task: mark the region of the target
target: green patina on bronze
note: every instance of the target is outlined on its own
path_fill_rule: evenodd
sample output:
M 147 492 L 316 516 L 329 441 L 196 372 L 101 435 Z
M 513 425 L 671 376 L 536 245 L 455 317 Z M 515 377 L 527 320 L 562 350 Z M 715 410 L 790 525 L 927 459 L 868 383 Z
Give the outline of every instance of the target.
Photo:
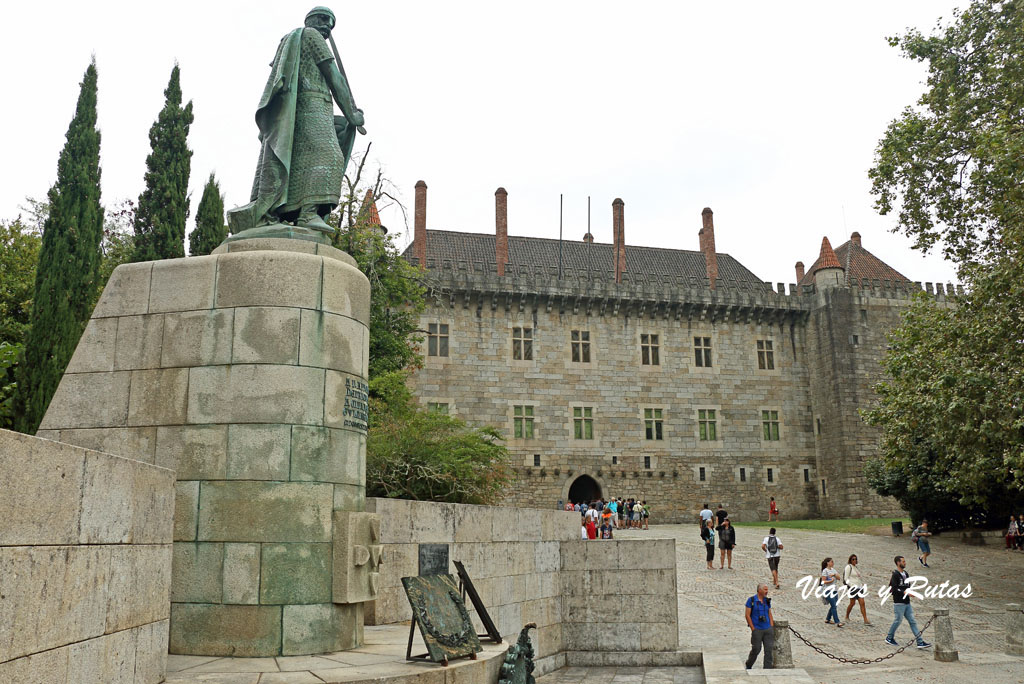
M 326 7 L 316 7 L 307 14 L 304 27 L 295 29 L 282 38 L 271 66 L 271 71 L 255 115 L 261 147 L 249 204 L 228 211 L 229 241 L 259 237 L 282 237 L 328 243 L 335 231 L 323 220 L 338 203 L 344 174 L 357 131 L 363 132 L 364 115 L 355 105 L 340 59 L 327 43 L 335 23 L 335 15 Z M 334 115 L 333 102 L 337 102 L 345 116 Z
M 474 658 L 482 647 L 459 591 L 453 575 L 428 575 L 402 578 L 402 583 L 413 611 L 414 624 L 419 625 L 421 635 L 426 646 L 430 660 L 447 664 L 447 660 L 467 656 Z
M 537 627 L 536 623 L 528 623 L 522 629 L 517 641 L 506 653 L 500 672 L 498 684 L 535 684 L 536 681 L 532 673 L 535 666 L 533 660 L 535 653 L 533 646 L 528 634 L 529 630 Z

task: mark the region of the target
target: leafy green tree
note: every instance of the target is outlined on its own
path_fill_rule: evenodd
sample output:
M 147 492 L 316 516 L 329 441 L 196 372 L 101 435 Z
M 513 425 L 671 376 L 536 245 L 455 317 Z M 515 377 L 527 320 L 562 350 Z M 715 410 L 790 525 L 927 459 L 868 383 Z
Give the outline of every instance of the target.
M 955 308 L 944 308 L 922 296 L 890 337 L 890 350 L 883 364 L 889 378 L 878 386 L 880 404 L 864 413 L 869 423 L 882 427 L 880 460 L 868 468 L 869 481 L 880 492 L 895 495 L 908 510 L 952 502 L 968 511 L 1002 512 L 1024 499 L 1024 205 L 1024 5 L 977 0 L 929 37 L 915 30 L 889 41 L 907 56 L 928 64 L 928 90 L 888 128 L 878 147 L 874 167 L 869 171 L 879 213 L 896 212 L 896 229 L 913 238 L 924 252 L 941 242 L 946 256 L 956 264 L 966 293 L 955 298 Z
M 134 228 L 135 206 L 133 200 L 125 199 L 117 203 L 114 209 L 108 210 L 104 224 L 103 239 L 101 243 L 102 258 L 100 268 L 100 276 L 94 302 L 98 300 L 112 273 L 116 267 L 122 264 L 131 262 L 135 251 L 134 247 L 135 241 Z
M 21 218 L 8 222 L 0 221 L 0 341 L 15 344 L 22 343 L 29 327 L 31 304 L 34 296 L 36 267 L 38 262 L 41 237 L 38 233 L 22 223 Z
M 958 264 L 976 263 L 1001 251 L 1000 240 L 1007 227 L 1024 224 L 1024 130 L 1021 113 L 1024 107 L 1024 3 L 976 0 L 963 10 L 954 10 L 954 20 L 929 37 L 914 29 L 901 37 L 888 38 L 891 45 L 899 47 L 907 58 L 928 64 L 927 89 L 914 106 L 908 107 L 890 124 L 877 149 L 874 167 L 869 172 L 878 211 L 884 215 L 896 211 L 897 229 L 916 240 L 916 247 L 925 251 L 942 242 L 946 256 Z
M 488 504 L 496 501 L 512 477 L 507 450 L 500 442 L 501 437 L 493 427 L 474 428 L 457 418 L 418 406 L 407 389 L 405 371 L 380 374 L 370 382 L 371 396 L 370 404 L 371 424 L 367 442 L 367 495 L 385 497 L 473 504 Z
M 150 130 L 151 151 L 146 160 L 145 188 L 139 198 L 135 221 L 135 245 L 134 262 L 184 257 L 185 227 L 189 212 L 188 185 L 192 152 L 187 146 L 187 138 L 193 118 L 192 103 L 181 106 L 180 67 L 175 63 L 165 93 L 165 104 Z
M 68 130 L 65 145 L 59 157 L 57 180 L 48 193 L 49 214 L 45 221 L 35 279 L 35 289 L 30 319 L 31 326 L 25 340 L 23 356 L 16 373 L 15 428 L 24 432 L 34 432 L 42 418 L 90 315 L 99 274 L 104 213 L 100 201 L 99 131 L 96 126 L 97 72 L 94 60 L 85 72 L 75 113 Z
M 227 238 L 227 227 L 224 221 L 224 200 L 213 172 L 211 172 L 198 207 L 196 218 L 196 227 L 189 236 L 189 252 L 190 256 L 208 255 Z

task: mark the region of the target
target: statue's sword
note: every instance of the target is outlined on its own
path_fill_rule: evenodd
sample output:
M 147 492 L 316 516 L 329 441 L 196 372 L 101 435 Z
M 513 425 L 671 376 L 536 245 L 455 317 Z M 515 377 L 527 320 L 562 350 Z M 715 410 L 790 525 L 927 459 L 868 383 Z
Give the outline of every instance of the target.
M 333 34 L 329 33 L 328 38 L 340 72 L 342 76 L 345 80 L 348 84 L 348 79 L 337 48 L 333 38 Z M 358 132 L 364 135 L 367 133 L 363 126 L 357 126 Z M 353 104 L 353 108 L 355 108 L 354 95 L 352 98 Z M 351 86 L 349 83 L 350 95 L 351 93 Z

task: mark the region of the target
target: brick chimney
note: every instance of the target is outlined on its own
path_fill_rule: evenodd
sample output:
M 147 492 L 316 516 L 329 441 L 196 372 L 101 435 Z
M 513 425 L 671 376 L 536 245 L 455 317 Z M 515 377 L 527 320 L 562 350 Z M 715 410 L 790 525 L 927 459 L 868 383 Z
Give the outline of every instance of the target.
M 851 235 L 851 241 L 855 246 L 861 247 L 861 236 L 859 232 L 853 232 Z
M 621 198 L 617 198 L 612 202 L 613 212 L 613 252 L 615 275 L 615 283 L 621 283 L 622 278 L 622 274 L 625 270 L 626 258 L 624 235 L 624 203 Z
M 505 272 L 505 267 L 508 261 L 507 205 L 507 192 L 503 187 L 499 187 L 495 193 L 496 229 L 495 254 L 498 276 L 504 276 Z
M 427 185 L 423 180 L 419 180 L 415 186 L 414 215 L 414 251 L 421 268 L 426 268 L 426 242 L 427 238 L 426 227 L 426 213 Z
M 715 241 L 713 219 L 713 212 L 709 207 L 705 207 L 702 212 L 702 228 L 699 233 L 699 239 L 700 251 L 704 254 L 706 265 L 706 275 L 709 281 L 711 288 L 715 288 L 715 284 L 718 277 L 717 260 L 717 254 L 715 245 Z
M 583 237 L 583 242 L 588 243 L 593 243 L 594 238 L 592 234 L 588 231 Z
M 805 273 L 805 269 L 804 265 L 802 261 L 798 261 L 795 265 L 796 273 L 796 279 L 798 284 L 804 277 Z

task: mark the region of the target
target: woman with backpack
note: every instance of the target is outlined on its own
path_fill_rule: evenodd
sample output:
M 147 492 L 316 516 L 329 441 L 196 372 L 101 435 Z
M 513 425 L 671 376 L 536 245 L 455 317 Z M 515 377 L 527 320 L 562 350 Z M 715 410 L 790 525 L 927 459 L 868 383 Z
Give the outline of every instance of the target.
M 700 537 L 704 540 L 706 551 L 707 570 L 713 570 L 715 535 L 714 530 L 711 524 L 710 520 L 702 520 L 701 525 Z

